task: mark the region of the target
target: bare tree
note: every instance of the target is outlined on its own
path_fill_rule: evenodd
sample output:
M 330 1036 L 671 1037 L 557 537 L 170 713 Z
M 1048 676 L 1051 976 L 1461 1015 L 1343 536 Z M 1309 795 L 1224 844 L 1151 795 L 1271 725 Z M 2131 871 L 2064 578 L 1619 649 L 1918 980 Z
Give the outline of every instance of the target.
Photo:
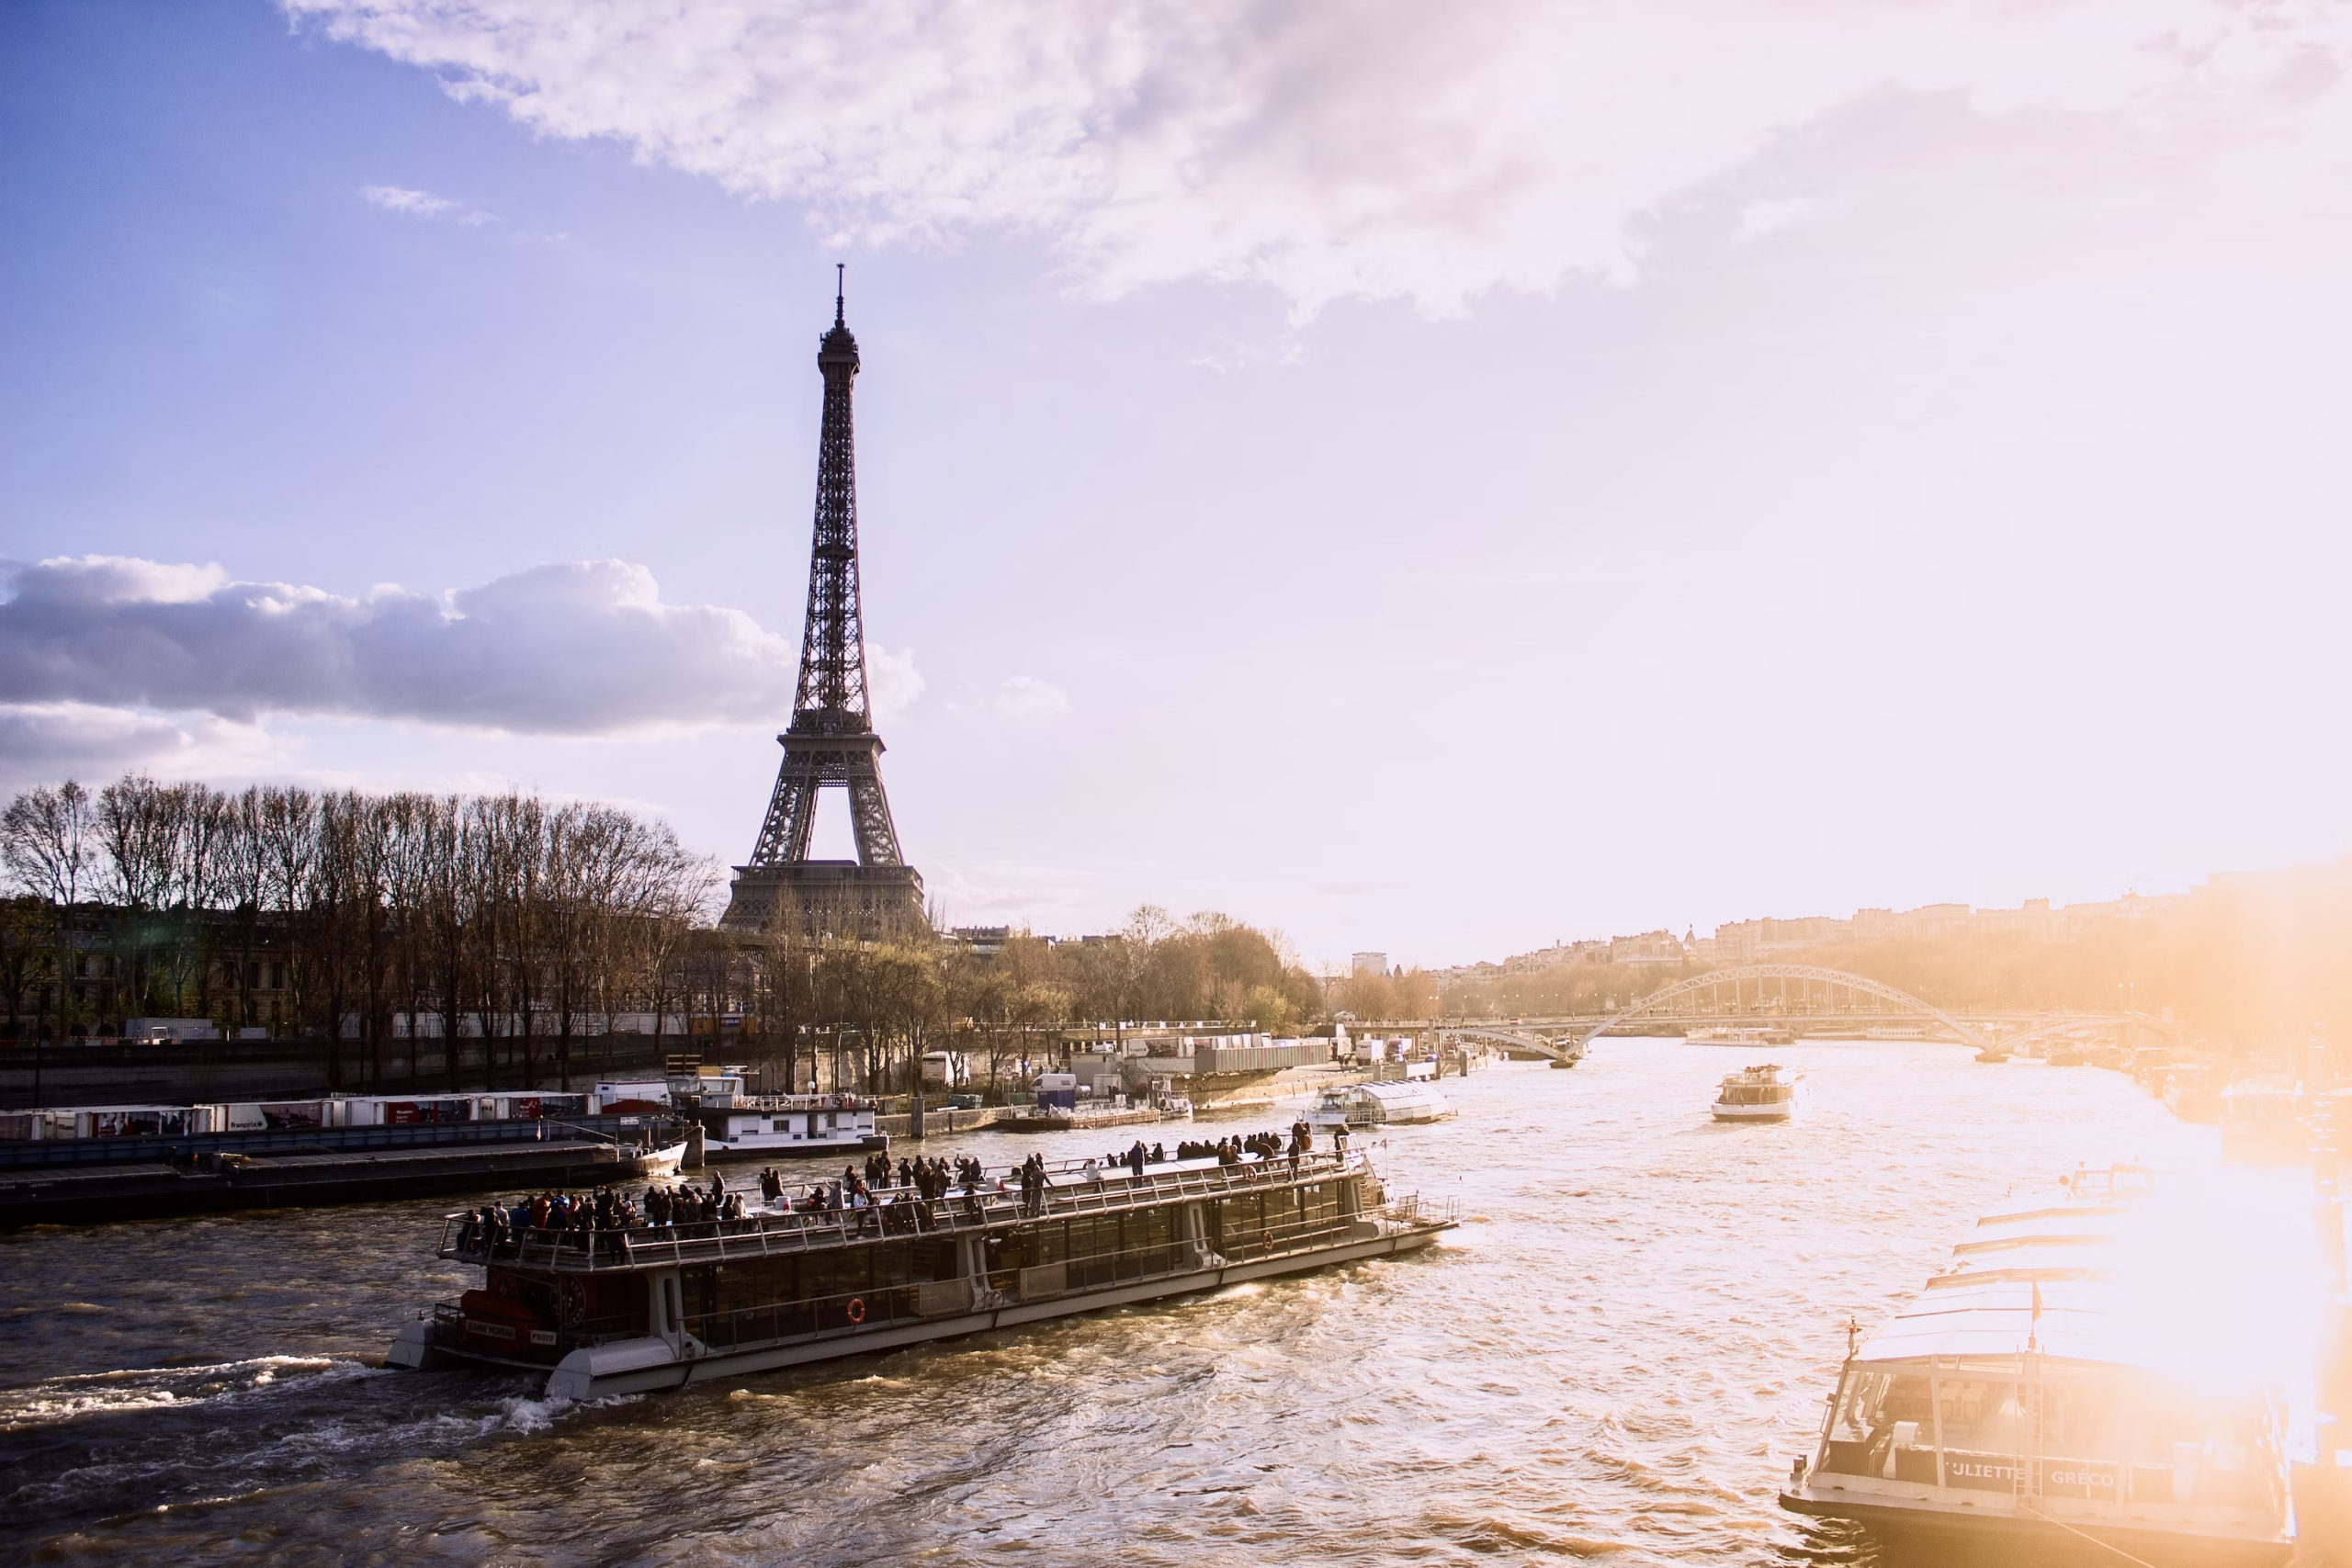
M 79 902 L 98 873 L 102 852 L 91 798 L 82 785 L 70 779 L 59 786 L 40 786 L 17 795 L 0 817 L 0 861 L 19 886 L 54 906 L 67 909 Z

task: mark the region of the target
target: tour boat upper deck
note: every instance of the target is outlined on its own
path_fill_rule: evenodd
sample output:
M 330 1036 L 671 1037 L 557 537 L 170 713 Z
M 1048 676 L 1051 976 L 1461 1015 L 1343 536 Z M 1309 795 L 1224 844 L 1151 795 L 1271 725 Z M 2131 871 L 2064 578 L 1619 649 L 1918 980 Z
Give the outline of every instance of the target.
M 1208 1158 L 1104 1168 L 1090 1162 L 984 1171 L 936 1197 L 893 1188 L 865 1207 L 844 1207 L 830 1183 L 800 1183 L 739 1217 L 666 1225 L 486 1226 L 479 1213 L 446 1215 L 435 1251 L 443 1259 L 483 1267 L 484 1283 L 405 1328 L 387 1361 L 405 1368 L 470 1362 L 547 1371 L 549 1393 L 571 1397 L 651 1389 L 900 1346 L 1419 1248 L 1454 1224 L 1451 1213 L 1385 1194 L 1362 1155 L 1307 1152 L 1229 1164 Z

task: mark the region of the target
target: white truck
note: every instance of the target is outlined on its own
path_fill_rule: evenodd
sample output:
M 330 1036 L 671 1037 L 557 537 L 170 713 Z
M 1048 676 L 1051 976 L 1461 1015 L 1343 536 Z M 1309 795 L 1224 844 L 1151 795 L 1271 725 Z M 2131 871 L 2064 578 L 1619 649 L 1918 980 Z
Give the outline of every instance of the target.
M 971 1083 L 970 1060 L 966 1053 L 943 1050 L 926 1052 L 922 1058 L 921 1081 L 927 1087 L 959 1089 Z

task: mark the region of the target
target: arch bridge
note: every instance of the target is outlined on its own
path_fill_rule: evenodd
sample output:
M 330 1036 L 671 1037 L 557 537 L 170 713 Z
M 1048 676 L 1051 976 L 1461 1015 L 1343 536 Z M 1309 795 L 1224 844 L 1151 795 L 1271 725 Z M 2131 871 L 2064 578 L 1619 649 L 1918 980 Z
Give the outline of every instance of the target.
M 1969 1023 L 1895 987 L 1849 973 L 1809 965 L 1753 964 L 1710 971 L 1656 990 L 1585 1028 L 1579 1044 L 1641 1018 L 1669 1018 L 1691 1023 L 1751 1024 L 1785 1020 L 1907 1020 L 1936 1024 L 1967 1044 L 1983 1050 L 1991 1042 Z
M 1442 1039 L 1481 1042 L 1514 1052 L 1571 1063 L 1581 1058 L 1591 1040 L 1632 1022 L 1671 1020 L 1687 1027 L 1748 1026 L 1779 1022 L 1910 1023 L 1928 1025 L 1958 1043 L 1981 1050 L 1996 1044 L 2004 1050 L 2086 1032 L 2118 1028 L 2148 1032 L 2177 1043 L 2182 1034 L 2177 1025 L 2135 1012 L 2067 1013 L 2027 1011 L 1954 1015 L 1897 987 L 1860 976 L 1817 966 L 1766 964 L 1717 969 L 1668 985 L 1598 1019 L 1587 1016 L 1446 1026 L 1437 1030 Z

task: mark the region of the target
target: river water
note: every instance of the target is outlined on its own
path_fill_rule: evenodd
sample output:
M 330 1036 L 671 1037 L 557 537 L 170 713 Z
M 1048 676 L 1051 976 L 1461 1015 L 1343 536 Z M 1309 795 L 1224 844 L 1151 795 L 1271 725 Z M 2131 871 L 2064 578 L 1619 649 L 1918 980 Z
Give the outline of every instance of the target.
M 1964 1229 L 2013 1183 L 2126 1156 L 2195 1168 L 2217 1157 L 2211 1131 L 2183 1125 L 2122 1076 L 2090 1068 L 1976 1066 L 1964 1049 L 1919 1043 L 1804 1042 L 1774 1054 L 1810 1075 L 1812 1114 L 1792 1126 L 1717 1126 L 1705 1114 L 1714 1081 L 1747 1055 L 1660 1040 L 1607 1040 L 1574 1072 L 1511 1064 L 1446 1083 L 1458 1120 L 1389 1133 L 1373 1150 L 1391 1190 L 1459 1200 L 1464 1224 L 1424 1254 L 910 1351 L 585 1406 L 551 1406 L 518 1380 L 385 1371 L 376 1363 L 401 1324 L 474 1279 L 429 1257 L 443 1201 L 28 1232 L 0 1239 L 0 1558 L 47 1561 L 926 1564 L 1463 1563 L 1532 1556 L 1606 1557 L 1619 1564 L 1872 1561 L 1872 1547 L 1779 1511 L 1774 1488 L 1811 1442 L 1852 1314 L 1868 1328 L 1917 1288 Z M 933 1145 L 989 1159 L 1097 1153 L 1132 1132 L 1035 1139 L 984 1134 Z M 1288 1120 L 1264 1111 L 1216 1126 L 1239 1132 Z

